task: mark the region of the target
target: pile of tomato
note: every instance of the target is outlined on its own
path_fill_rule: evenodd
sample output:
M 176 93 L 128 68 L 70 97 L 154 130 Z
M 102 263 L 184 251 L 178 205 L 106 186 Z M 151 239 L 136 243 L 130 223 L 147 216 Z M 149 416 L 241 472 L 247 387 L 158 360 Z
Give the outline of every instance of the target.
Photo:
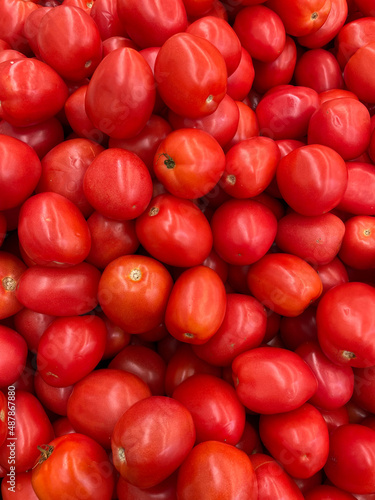
M 375 500 L 375 58 L 375 2 L 371 0 L 83 0 L 0 0 L 0 475 L 3 500 Z

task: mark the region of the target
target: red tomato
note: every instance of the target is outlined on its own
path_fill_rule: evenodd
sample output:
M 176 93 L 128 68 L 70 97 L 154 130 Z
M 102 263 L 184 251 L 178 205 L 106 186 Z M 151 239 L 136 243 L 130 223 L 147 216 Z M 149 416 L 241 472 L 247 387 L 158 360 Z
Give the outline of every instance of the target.
M 117 0 L 95 0 L 90 10 L 90 15 L 95 22 L 100 33 L 101 39 L 104 41 L 115 36 L 126 36 L 127 34 L 124 23 L 119 18 Z
M 111 359 L 119 353 L 124 347 L 128 345 L 131 339 L 131 335 L 127 333 L 121 328 L 106 317 L 102 311 L 101 311 L 96 314 L 104 320 L 107 332 L 106 343 L 105 350 L 102 359 L 104 360 Z
M 375 328 L 373 315 L 367 313 L 375 306 L 375 290 L 368 284 L 357 282 L 350 282 L 336 286 L 328 291 L 318 304 L 317 313 L 318 341 L 323 351 L 329 359 L 338 364 L 345 364 L 355 367 L 366 367 L 375 365 L 375 346 L 374 342 Z
M 58 415 L 66 416 L 67 412 L 67 406 L 68 400 L 71 394 L 73 389 L 73 385 L 68 386 L 64 387 L 54 387 L 44 381 L 39 372 L 36 372 L 34 378 L 34 385 L 35 393 L 38 399 L 43 405 L 44 407 Z
M 118 500 L 148 500 L 152 499 L 163 500 L 168 500 L 176 498 L 176 488 L 177 476 L 175 472 L 172 475 L 160 483 L 152 487 L 144 489 L 136 487 L 120 476 L 117 482 L 116 493 L 117 491 Z
M 40 340 L 37 353 L 37 368 L 44 381 L 54 387 L 66 387 L 74 384 L 92 371 L 100 361 L 104 352 L 106 337 L 106 329 L 103 320 L 93 315 L 86 316 L 73 316 L 55 319 L 44 332 Z
M 17 300 L 15 292 L 19 279 L 26 268 L 25 264 L 17 257 L 10 253 L 0 251 L 0 278 L 1 282 L 0 291 L 0 320 L 14 315 L 23 308 L 22 304 Z
M 207 258 L 211 251 L 213 238 L 210 226 L 206 218 L 199 208 L 192 201 L 182 199 L 169 194 L 160 194 L 152 199 L 147 209 L 136 221 L 136 232 L 141 245 L 155 258 L 166 264 L 181 267 L 190 267 L 201 264 Z
M 152 395 L 146 383 L 134 374 L 118 369 L 110 369 L 106 368 L 93 371 L 75 384 L 67 405 L 67 416 L 75 430 L 92 438 L 107 450 L 111 445 L 111 435 L 116 423 L 125 411 L 138 401 Z M 101 401 L 100 407 L 96 404 Z
M 5 216 L 1 211 L 0 214 L 0 248 L 3 243 L 7 233 L 7 220 Z
M 334 55 L 327 50 L 321 49 L 320 48 L 306 51 L 298 60 L 296 65 L 294 74 L 296 84 L 302 86 L 309 87 L 315 90 L 319 93 L 331 89 L 339 89 L 343 87 L 344 83 L 341 72 L 341 69 Z M 311 68 L 315 68 L 315 71 L 311 71 Z
M 241 56 L 240 61 L 235 71 L 230 74 L 227 79 L 227 92 L 230 97 L 237 101 L 241 101 L 246 98 L 252 86 L 254 79 L 255 73 L 252 59 L 248 51 L 241 46 Z
M 219 378 L 208 374 L 196 374 L 183 381 L 174 391 L 172 397 L 184 405 L 191 413 L 196 431 L 196 443 L 213 440 L 223 442 L 234 445 L 238 443 L 244 431 L 245 421 L 245 410 L 242 404 L 238 398 L 235 390 L 230 384 Z
M 151 391 L 152 395 L 164 395 L 164 385 L 166 368 L 166 364 L 162 357 L 155 351 L 148 347 L 140 345 L 129 345 L 116 354 L 107 367 L 111 369 L 122 370 L 136 375 L 147 384 Z
M 277 246 L 284 252 L 291 253 L 300 257 L 309 263 L 314 266 L 327 264 L 333 260 L 337 255 L 344 237 L 345 229 L 345 225 L 340 218 L 331 213 L 314 216 L 307 216 L 292 212 L 281 218 L 278 222 L 278 227 L 275 241 Z
M 254 298 L 250 296 L 237 293 L 229 293 L 227 296 L 227 304 L 224 319 L 221 325 L 213 337 L 203 344 L 193 346 L 193 350 L 197 355 L 200 358 L 215 366 L 229 366 L 235 357 L 241 353 L 260 345 L 266 333 L 267 316 L 264 307 Z
M 53 192 L 46 192 L 32 196 L 23 203 L 19 216 L 18 233 L 20 244 L 27 257 L 36 264 L 57 267 L 64 267 L 71 266 L 81 263 L 88 255 L 91 244 L 91 237 L 87 223 L 78 207 L 74 203 L 64 196 Z
M 303 312 L 311 303 L 319 297 L 322 291 L 322 283 L 316 271 L 304 260 L 294 255 L 285 253 L 272 253 L 264 256 L 254 264 L 250 268 L 247 276 L 247 280 L 250 291 L 262 304 L 279 314 L 286 316 L 297 316 Z
M 321 485 L 314 487 L 305 494 L 305 500 L 355 500 L 355 497 L 349 493 L 330 485 Z
M 68 268 L 52 268 L 40 266 L 34 266 L 26 270 L 21 277 L 16 292 L 16 297 L 24 306 L 36 312 L 54 316 L 65 316 L 86 314 L 96 307 L 98 303 L 97 296 L 100 273 L 97 268 L 85 262 Z
M 170 334 L 181 341 L 194 344 L 202 344 L 211 338 L 217 331 L 221 325 L 225 316 L 226 302 L 226 294 L 224 285 L 217 273 L 211 269 L 205 266 L 195 266 L 183 272 L 176 281 L 173 287 L 170 295 L 165 313 L 165 325 Z
M 231 147 L 240 142 L 247 139 L 252 138 L 259 135 L 259 127 L 257 117 L 255 112 L 246 104 L 240 101 L 235 101 L 237 105 L 239 112 L 239 118 L 236 132 L 232 138 L 225 146 L 225 152 L 227 152 Z
M 102 58 L 102 44 L 99 30 L 95 22 L 88 13 L 84 12 L 81 8 L 64 4 L 50 10 L 41 18 L 37 36 L 37 43 L 41 58 L 61 76 L 66 79 L 73 81 L 79 81 L 84 78 L 92 75 Z
M 375 41 L 374 41 L 359 48 L 347 63 L 344 69 L 344 80 L 348 89 L 356 94 L 360 100 L 369 103 L 375 103 L 375 78 L 373 74 L 368 72 L 368 68 L 372 66 L 375 62 Z
M 342 69 L 344 69 L 346 64 L 358 49 L 370 43 L 375 41 L 374 31 L 375 21 L 372 17 L 363 17 L 347 23 L 340 30 L 335 40 L 336 57 Z
M 260 347 L 246 351 L 236 357 L 232 364 L 233 379 L 239 399 L 249 410 L 263 414 L 273 414 L 295 410 L 311 398 L 317 390 L 317 381 L 312 371 L 298 355 L 285 349 L 274 347 Z
M 195 439 L 195 430 L 193 420 L 189 411 L 179 401 L 163 396 L 151 396 L 134 404 L 120 417 L 115 426 L 112 436 L 112 449 L 114 465 L 123 478 L 134 485 L 143 488 L 149 488 L 158 484 L 172 474 L 183 462 L 194 445 Z
M 324 104 L 323 103 L 332 99 L 343 98 L 350 98 L 358 100 L 358 97 L 353 93 L 347 90 L 343 89 L 332 89 L 320 93 L 319 96 L 320 104 Z
M 72 496 L 77 495 L 95 500 L 111 500 L 113 496 L 114 484 L 113 468 L 104 449 L 90 437 L 77 433 L 72 433 L 54 439 L 39 449 L 41 453 L 37 464 L 32 473 L 32 486 L 38 498 L 48 498 L 56 500 L 66 495 Z
M 45 63 L 34 58 L 27 58 L 2 63 L 0 67 L 0 99 L 2 104 L 1 109 L 1 117 L 14 126 L 20 126 L 20 127 L 32 125 L 42 122 L 52 117 L 63 108 L 65 102 L 68 96 L 68 90 L 67 86 L 59 75 L 49 66 Z
M 29 56 L 31 53 L 29 46 L 23 35 L 23 29 L 26 19 L 33 11 L 38 9 L 39 5 L 32 2 L 25 2 L 17 0 L 2 0 L 0 3 L 0 9 L 2 13 L 0 24 L 0 38 L 9 44 L 11 48 L 21 51 Z
M 256 91 L 262 94 L 268 91 L 273 87 L 284 84 L 289 84 L 293 76 L 297 58 L 297 54 L 296 45 L 294 41 L 290 36 L 286 36 L 285 46 L 279 56 L 274 61 L 268 62 L 264 62 L 256 60 L 253 61 L 255 72 L 253 87 Z
M 374 389 L 375 383 L 375 370 L 374 365 L 370 367 L 362 368 L 354 368 L 354 384 L 353 401 L 365 410 L 374 413 L 375 405 Z
M 103 151 L 97 155 L 88 167 L 83 177 L 83 191 L 88 201 L 98 212 L 107 217 L 117 220 L 125 220 L 134 219 L 144 212 L 152 198 L 152 180 L 149 172 L 145 164 L 135 153 L 119 148 L 112 148 Z
M 132 137 L 139 133 L 146 124 L 151 115 L 155 100 L 155 84 L 152 71 L 143 57 L 134 49 L 126 47 L 115 50 L 107 55 L 99 64 L 90 80 L 86 95 L 86 111 L 89 118 L 95 127 L 111 137 L 118 138 L 127 138 Z
M 192 118 L 200 118 L 214 112 L 226 93 L 227 85 L 227 73 L 225 61 L 221 53 L 212 43 L 205 39 L 189 33 L 180 32 L 172 36 L 164 42 L 157 56 L 155 63 L 155 79 L 158 85 L 159 92 L 163 100 L 170 109 L 180 115 Z
M 349 423 L 349 415 L 346 406 L 343 406 L 334 410 L 325 410 L 319 407 L 319 410 L 323 417 L 327 425 L 329 433 L 330 433 L 336 428 L 342 425 Z
M 316 308 L 312 304 L 300 314 L 298 316 L 292 317 L 282 316 L 280 322 L 280 336 L 286 347 L 291 350 L 294 350 L 303 343 L 317 340 L 316 315 Z
M 136 334 L 145 332 L 159 325 L 163 319 L 169 297 L 173 284 L 172 277 L 164 266 L 157 260 L 147 256 L 139 255 L 124 255 L 110 262 L 103 272 L 99 283 L 98 296 L 100 305 L 106 316 L 128 333 Z
M 1 189 L 0 210 L 5 210 L 18 206 L 26 200 L 33 192 L 39 180 L 42 171 L 40 161 L 36 153 L 31 147 L 20 140 L 6 135 L 0 134 L 0 183 Z
M 0 387 L 5 387 L 15 382 L 19 377 L 26 365 L 27 351 L 27 344 L 23 337 L 13 329 L 6 326 L 0 325 L 0 333 L 1 357 L 0 368 L 1 366 L 0 375 Z
M 347 98 L 331 99 L 323 104 L 312 114 L 309 124 L 308 131 L 308 144 L 323 144 L 337 151 L 344 160 L 351 160 L 356 158 L 366 151 L 369 145 L 371 133 L 370 124 L 370 115 L 366 106 L 356 99 Z
M 36 190 L 37 193 L 44 192 L 54 192 L 62 195 L 74 203 L 81 211 L 86 219 L 94 210 L 85 197 L 83 189 L 83 179 L 86 171 L 91 163 L 105 148 L 90 140 L 82 138 L 75 138 L 77 139 L 65 140 L 52 149 L 42 160 L 42 172 Z
M 42 405 L 36 397 L 28 392 L 20 390 L 13 391 L 11 386 L 8 390 L 8 399 L 9 403 L 8 408 L 8 435 L 6 440 L 0 448 L 0 464 L 6 471 L 10 471 L 13 466 L 18 474 L 32 468 L 39 454 L 38 447 L 39 444 L 49 442 L 54 436 L 52 425 Z
M 318 382 L 317 389 L 314 395 L 310 398 L 309 402 L 317 407 L 329 410 L 333 409 L 337 409 L 345 405 L 352 398 L 354 383 L 353 369 L 349 366 L 341 366 L 334 363 L 325 356 L 317 342 L 306 342 L 298 347 L 295 352 L 307 363 L 314 374 Z
M 242 141 L 231 147 L 226 154 L 226 160 L 225 169 L 220 181 L 221 187 L 231 196 L 235 198 L 250 198 L 256 196 L 264 191 L 274 177 L 277 165 L 280 159 L 280 152 L 275 141 L 266 137 L 254 137 L 249 139 Z
M 284 498 L 288 498 L 288 500 L 302 500 L 305 498 L 296 484 L 292 479 L 273 458 L 268 455 L 261 453 L 256 453 L 249 456 L 256 474 L 258 489 L 258 498 L 265 500 L 283 500 Z
M 206 500 L 215 500 L 219 498 L 226 500 L 232 499 L 243 500 L 257 500 L 258 496 L 256 474 L 249 458 L 244 452 L 229 444 L 213 441 L 206 441 L 195 446 L 189 454 L 179 470 L 177 484 L 177 497 L 181 500 L 186 500 L 202 498 Z
M 12 489 L 13 485 L 10 478 L 7 480 L 3 480 L 1 484 L 1 492 L 3 500 L 38 500 L 31 483 L 31 471 L 17 473 L 14 477 L 14 489 Z
M 375 492 L 375 431 L 365 426 L 356 424 L 347 424 L 338 428 L 331 433 L 330 442 L 330 450 L 327 462 L 324 468 L 329 480 L 336 486 L 350 492 L 362 494 L 367 494 Z
M 325 22 L 329 14 L 331 7 L 331 0 L 306 0 L 302 3 L 297 0 L 268 0 L 267 6 L 278 13 L 282 20 L 286 31 L 289 35 L 298 37 L 308 35 L 317 31 Z
M 296 149 L 280 160 L 276 172 L 277 184 L 284 199 L 292 209 L 301 214 L 310 216 L 321 215 L 335 208 L 340 202 L 346 190 L 348 179 L 347 167 L 344 161 L 338 153 L 331 148 L 324 145 L 310 144 Z
M 275 140 L 286 139 L 299 139 L 307 134 L 308 125 L 312 114 L 319 107 L 319 98 L 316 91 L 307 87 L 295 86 L 288 85 L 284 87 L 282 86 L 273 87 L 261 100 L 256 109 L 256 114 L 258 119 L 261 135 L 267 136 Z
M 127 37 L 117 35 L 106 39 L 103 42 L 103 57 L 104 57 L 110 53 L 118 48 L 122 48 L 127 47 L 137 50 L 139 49 L 138 45 L 137 45 L 129 38 L 125 38 Z
M 5 441 L 7 436 L 8 428 L 8 401 L 4 394 L 4 392 L 0 391 L 0 447 Z
M 315 268 L 318 273 L 323 285 L 323 290 L 321 295 L 318 300 L 322 298 L 329 289 L 339 284 L 345 283 L 349 281 L 348 273 L 345 266 L 339 258 L 335 257 L 332 261 L 327 264 L 318 266 Z
M 375 268 L 375 220 L 373 216 L 363 215 L 358 215 L 348 219 L 345 223 L 345 232 L 340 250 L 338 255 L 343 262 L 355 269 L 370 269 Z
M 71 425 L 71 424 L 67 417 L 61 417 L 53 421 L 53 426 L 55 433 L 55 438 L 60 437 L 67 434 L 75 433 L 75 431 Z
M 263 62 L 272 62 L 280 55 L 284 48 L 286 40 L 285 28 L 281 19 L 277 13 L 267 7 L 259 5 L 242 8 L 236 16 L 233 27 L 239 38 L 243 47 L 248 51 L 252 58 L 256 59 Z
M 347 162 L 348 180 L 347 187 L 341 200 L 337 208 L 350 214 L 361 215 L 375 215 L 375 199 L 374 195 L 375 181 L 375 173 L 373 165 L 361 162 L 354 161 L 352 162 Z
M 184 128 L 171 132 L 159 145 L 154 155 L 153 170 L 158 179 L 172 195 L 182 198 L 195 199 L 205 195 L 215 186 L 224 172 L 225 164 L 225 155 L 220 145 L 212 135 L 202 130 L 191 128 Z
M 247 265 L 257 261 L 269 250 L 274 240 L 277 229 L 277 221 L 271 210 L 261 203 L 248 199 L 244 200 L 231 200 L 224 203 L 215 211 L 211 221 L 214 248 L 220 257 L 230 264 L 239 265 Z
M 213 7 L 215 3 L 215 0 L 183 0 L 184 5 L 187 13 L 189 17 L 200 17 L 207 14 Z
M 167 3 L 150 1 L 144 2 L 141 4 L 136 0 L 119 0 L 117 4 L 118 15 L 131 39 L 135 41 L 141 48 L 157 46 L 157 48 L 175 34 L 185 31 L 187 27 L 187 16 L 184 5 L 182 0 L 172 0 Z
M 294 410 L 288 412 L 271 415 L 261 415 L 259 425 L 260 436 L 263 443 L 270 453 L 283 467 L 287 473 L 297 478 L 308 478 L 312 476 L 321 469 L 326 463 L 329 451 L 329 436 L 327 426 L 321 414 L 315 407 L 308 403 L 306 403 Z

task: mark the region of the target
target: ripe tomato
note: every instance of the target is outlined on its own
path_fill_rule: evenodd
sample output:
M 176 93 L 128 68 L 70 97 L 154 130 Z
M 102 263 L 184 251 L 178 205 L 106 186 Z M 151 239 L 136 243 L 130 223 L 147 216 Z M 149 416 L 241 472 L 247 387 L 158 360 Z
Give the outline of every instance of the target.
M 116 491 L 118 500 L 149 500 L 154 497 L 160 500 L 166 500 L 176 498 L 176 490 L 177 474 L 175 472 L 164 481 L 152 487 L 143 489 L 133 485 L 120 476 L 117 482 Z
M 298 355 L 288 350 L 276 347 L 260 347 L 246 351 L 236 357 L 232 364 L 232 375 L 238 397 L 245 406 L 252 411 L 263 414 L 273 414 L 290 411 L 298 408 L 312 397 L 317 389 L 317 381 L 312 371 Z
M 299 257 L 286 253 L 272 253 L 266 255 L 260 259 L 250 267 L 247 277 L 247 282 L 251 293 L 264 305 L 273 311 L 284 316 L 297 316 L 303 312 L 311 303 L 319 297 L 322 291 L 322 283 L 316 271 L 305 261 Z
M 324 470 L 327 475 L 329 480 L 336 486 L 349 492 L 361 494 L 369 494 L 375 492 L 375 431 L 363 425 L 353 424 L 348 424 L 339 427 L 331 433 L 329 455 Z
M 293 410 L 288 412 L 269 415 L 260 415 L 259 428 L 261 440 L 271 454 L 283 467 L 287 473 L 297 478 L 309 478 L 322 469 L 326 463 L 329 451 L 329 436 L 327 426 L 321 414 L 315 407 L 308 403 L 306 403 Z
M 107 217 L 117 220 L 125 220 L 134 219 L 144 212 L 152 198 L 152 180 L 149 172 L 145 164 L 135 153 L 119 148 L 110 148 L 99 153 L 93 160 L 86 170 L 83 180 L 83 191 L 88 201 L 98 212 Z
M 359 48 L 349 60 L 344 69 L 344 80 L 348 89 L 356 94 L 361 101 L 371 103 L 375 103 L 375 79 L 372 73 L 369 74 L 367 70 L 375 61 L 375 41 L 374 41 Z
M 0 325 L 1 362 L 0 363 L 1 370 L 0 371 L 0 387 L 5 387 L 15 382 L 19 377 L 26 365 L 27 351 L 27 344 L 23 337 L 13 329 L 2 325 Z
M 3 319 L 12 316 L 22 309 L 23 307 L 16 297 L 15 291 L 20 277 L 26 269 L 25 264 L 16 256 L 10 253 L 0 251 L 0 309 L 0 319 Z
M 224 172 L 225 164 L 225 155 L 220 145 L 212 135 L 202 130 L 191 128 L 183 128 L 172 132 L 159 144 L 155 154 L 153 165 L 153 171 L 158 179 L 171 194 L 177 197 L 189 199 L 195 199 L 205 195 L 215 186 Z
M 375 306 L 375 290 L 368 284 L 357 282 L 348 282 L 334 287 L 326 292 L 325 296 L 320 300 L 317 310 L 317 323 L 319 344 L 326 356 L 334 362 L 340 364 L 346 364 L 353 367 L 367 367 L 375 365 L 375 347 L 374 342 L 375 328 L 373 315 L 367 313 Z
M 211 229 L 206 217 L 192 201 L 179 198 L 167 193 L 153 197 L 147 209 L 136 221 L 136 233 L 141 244 L 149 254 L 163 263 L 180 267 L 190 267 L 202 264 L 211 252 L 213 239 Z
M 35 467 L 32 472 L 32 486 L 39 499 L 45 499 L 56 500 L 66 495 L 73 497 L 78 496 L 89 498 L 93 500 L 112 500 L 114 485 L 113 468 L 104 449 L 99 444 L 89 437 L 78 433 L 72 433 L 51 440 L 38 447 L 40 455 Z
M 132 137 L 139 133 L 145 125 L 150 117 L 154 106 L 155 98 L 155 84 L 153 74 L 145 59 L 134 49 L 126 47 L 117 49 L 109 53 L 99 64 L 90 80 L 86 95 L 86 111 L 89 118 L 95 127 L 111 137 L 118 138 L 127 138 Z
M 340 202 L 347 187 L 348 177 L 346 164 L 340 155 L 331 148 L 324 145 L 311 144 L 295 149 L 280 160 L 276 172 L 277 184 L 284 199 L 292 209 L 301 214 L 310 216 L 323 214 L 335 208 Z
M 31 55 L 31 51 L 26 39 L 23 35 L 23 29 L 27 18 L 33 11 L 38 10 L 39 5 L 32 2 L 25 2 L 17 0 L 5 1 L 7 0 L 2 0 L 0 4 L 0 9 L 2 13 L 0 25 L 0 38 L 5 42 L 9 44 L 9 47 L 22 52 L 28 55 Z
M 335 40 L 336 57 L 342 69 L 344 69 L 346 64 L 358 49 L 370 43 L 375 41 L 374 33 L 375 21 L 372 17 L 363 17 L 347 23 L 341 28 Z
M 100 305 L 106 316 L 128 333 L 136 334 L 143 333 L 159 325 L 163 319 L 169 297 L 173 284 L 172 277 L 163 264 L 150 257 L 141 255 L 124 255 L 110 262 L 103 272 L 99 283 L 98 296 Z
M 37 353 L 37 368 L 44 381 L 54 387 L 65 387 L 74 384 L 92 371 L 102 358 L 104 352 L 106 337 L 106 329 L 103 320 L 93 315 L 86 316 L 76 316 L 57 318 L 51 322 L 41 337 Z
M 365 215 L 358 215 L 350 218 L 345 223 L 345 232 L 339 254 L 340 259 L 347 265 L 348 265 L 355 269 L 371 269 L 375 267 L 375 220 L 373 216 Z
M 313 88 L 318 93 L 333 89 L 341 89 L 344 85 L 341 69 L 334 55 L 327 50 L 321 49 L 313 49 L 307 51 L 299 58 L 295 68 L 295 81 L 297 85 Z M 311 71 L 311 67 L 316 68 L 316 71 Z
M 195 440 L 195 429 L 192 416 L 185 406 L 176 400 L 165 396 L 151 396 L 132 405 L 118 420 L 112 434 L 112 442 L 113 464 L 124 479 L 136 486 L 143 488 L 149 488 L 156 485 L 164 480 L 177 470 L 193 447 Z
M 373 366 L 372 367 L 360 368 L 354 368 L 354 384 L 353 401 L 366 411 L 374 413 L 375 405 L 374 391 L 375 379 L 375 370 Z
M 181 341 L 196 344 L 202 344 L 208 340 L 216 333 L 223 321 L 225 315 L 226 303 L 226 294 L 224 285 L 218 274 L 211 269 L 205 266 L 195 266 L 183 272 L 176 281 L 173 287 L 170 295 L 165 313 L 165 325 L 170 334 Z
M 5 396 L 3 391 L 0 391 L 0 447 L 5 441 L 7 436 L 8 428 L 8 402 L 6 397 Z
M 233 146 L 238 143 L 242 141 L 259 135 L 259 127 L 257 117 L 255 113 L 248 105 L 243 102 L 239 101 L 235 101 L 237 105 L 239 112 L 239 118 L 236 132 L 230 141 L 225 146 L 225 153 Z
M 27 257 L 36 264 L 57 267 L 64 267 L 71 266 L 81 263 L 88 255 L 91 244 L 91 237 L 87 223 L 78 207 L 66 197 L 57 193 L 49 192 L 43 192 L 30 197 L 23 204 L 19 216 L 18 233 L 20 244 Z
M 119 17 L 117 4 L 117 0 L 95 0 L 92 5 L 90 11 L 90 15 L 97 26 L 102 40 L 104 41 L 116 36 L 126 36 L 127 34 L 124 24 Z
M 11 489 L 12 485 L 10 479 L 2 481 L 1 486 L 1 492 L 3 500 L 38 500 L 31 483 L 31 471 L 16 473 L 14 481 L 15 485 L 14 489 Z
M 46 383 L 41 376 L 39 372 L 35 372 L 34 379 L 34 384 L 35 394 L 44 407 L 58 415 L 66 416 L 67 412 L 67 406 L 68 400 L 71 394 L 73 389 L 73 385 L 68 386 L 64 387 L 54 387 Z
M 227 72 L 224 58 L 217 48 L 209 41 L 201 37 L 184 32 L 180 32 L 172 36 L 162 45 L 155 62 L 155 79 L 158 85 L 158 90 L 165 104 L 177 114 L 191 118 L 199 118 L 214 112 L 226 93 L 227 85 Z
M 318 299 L 318 301 L 322 298 L 329 289 L 339 284 L 345 283 L 349 281 L 348 273 L 346 267 L 338 257 L 335 257 L 332 261 L 327 264 L 318 266 L 315 268 L 318 273 L 323 285 L 323 290 L 321 295 Z M 317 304 L 317 302 L 314 303 Z
M 330 485 L 318 485 L 309 490 L 304 496 L 305 500 L 323 500 L 321 499 L 330 500 L 352 500 L 356 499 L 349 493 Z
M 337 208 L 354 215 L 375 215 L 375 200 L 373 186 L 375 189 L 375 172 L 372 164 L 354 161 L 350 162 L 347 162 L 348 180 L 347 187 L 341 200 Z
M 178 472 L 177 487 L 177 497 L 182 500 L 188 500 L 194 498 L 204 498 L 208 500 L 215 500 L 219 498 L 227 500 L 235 498 L 239 500 L 257 500 L 258 496 L 256 474 L 249 458 L 246 453 L 229 444 L 213 441 L 205 441 L 195 446 L 188 455 Z
M 227 81 L 227 94 L 232 98 L 237 101 L 241 101 L 246 98 L 252 86 L 254 79 L 255 73 L 252 59 L 248 51 L 241 46 L 241 56 L 240 61 L 236 69 L 228 76 Z

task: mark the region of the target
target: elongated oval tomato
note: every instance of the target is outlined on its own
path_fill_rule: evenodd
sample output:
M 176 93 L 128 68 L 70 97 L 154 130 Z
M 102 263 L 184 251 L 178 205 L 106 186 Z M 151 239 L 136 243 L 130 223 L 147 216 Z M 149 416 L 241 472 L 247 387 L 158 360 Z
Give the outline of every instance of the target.
M 299 355 L 288 350 L 276 347 L 258 347 L 244 352 L 234 359 L 232 365 L 233 378 L 237 394 L 241 402 L 252 411 L 263 414 L 272 414 L 286 412 L 296 409 L 309 400 L 317 390 L 317 381 L 312 371 Z
M 252 294 L 265 306 L 279 314 L 292 317 L 300 314 L 315 300 L 319 297 L 322 291 L 322 283 L 316 271 L 305 261 L 299 257 L 286 253 L 272 253 L 264 256 L 250 267 L 247 277 L 247 283 Z
M 27 345 L 25 340 L 18 332 L 11 328 L 1 325 L 0 326 L 1 366 L 0 375 L 0 383 L 1 387 L 5 387 L 13 383 L 18 379 L 26 365 L 27 351 Z
M 99 302 L 106 316 L 128 333 L 135 334 L 143 333 L 158 326 L 163 320 L 168 300 L 173 284 L 172 277 L 163 264 L 151 257 L 140 255 L 124 255 L 110 262 L 103 272 L 99 283 L 98 294 Z
M 151 68 L 142 56 L 134 49 L 126 47 L 117 49 L 108 54 L 99 64 L 90 80 L 86 95 L 86 112 L 95 127 L 111 137 L 118 138 L 127 138 L 132 137 L 139 133 L 145 125 L 150 117 L 153 110 L 155 99 L 155 83 Z
M 226 305 L 226 294 L 224 285 L 217 273 L 211 269 L 205 266 L 197 266 L 184 271 L 176 281 L 169 298 L 165 314 L 165 324 L 170 334 L 181 341 L 196 344 L 202 344 L 210 338 L 216 333 L 223 321 L 225 315 Z
M 191 118 L 197 118 L 205 116 L 215 111 L 219 103 L 225 97 L 227 86 L 227 73 L 225 61 L 221 53 L 212 43 L 205 39 L 189 33 L 178 33 L 171 37 L 162 45 L 155 62 L 155 77 L 161 97 L 168 107 L 178 114 Z
M 152 199 L 147 209 L 136 221 L 136 232 L 141 245 L 155 258 L 166 264 L 181 267 L 189 267 L 201 264 L 210 254 L 212 247 L 212 232 L 208 220 L 202 212 L 192 201 L 179 198 L 169 194 L 160 194 Z

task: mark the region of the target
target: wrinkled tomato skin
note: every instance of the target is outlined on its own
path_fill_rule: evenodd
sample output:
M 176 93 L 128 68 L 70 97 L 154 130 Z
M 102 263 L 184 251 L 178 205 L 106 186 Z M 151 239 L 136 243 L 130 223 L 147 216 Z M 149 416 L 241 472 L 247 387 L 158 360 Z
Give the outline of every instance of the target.
M 367 367 L 375 365 L 375 355 L 374 340 L 375 328 L 373 315 L 369 314 L 375 304 L 375 291 L 370 285 L 358 282 L 349 282 L 336 286 L 328 291 L 318 304 L 317 313 L 318 341 L 323 351 L 329 359 L 338 364 L 344 364 L 354 367 Z
M 217 331 L 221 325 L 225 316 L 226 304 L 226 294 L 224 285 L 217 273 L 211 269 L 205 266 L 195 266 L 183 272 L 176 281 L 173 287 L 170 295 L 165 313 L 165 324 L 168 332 L 180 341 L 195 344 L 202 344 L 211 338 Z
M 263 414 L 273 414 L 295 410 L 310 399 L 315 393 L 317 389 L 317 381 L 312 371 L 306 364 L 299 355 L 288 350 L 276 347 L 259 347 L 245 352 L 236 357 L 232 364 L 233 379 L 238 397 L 245 406 L 252 411 Z M 287 390 L 292 386 L 294 390 Z

